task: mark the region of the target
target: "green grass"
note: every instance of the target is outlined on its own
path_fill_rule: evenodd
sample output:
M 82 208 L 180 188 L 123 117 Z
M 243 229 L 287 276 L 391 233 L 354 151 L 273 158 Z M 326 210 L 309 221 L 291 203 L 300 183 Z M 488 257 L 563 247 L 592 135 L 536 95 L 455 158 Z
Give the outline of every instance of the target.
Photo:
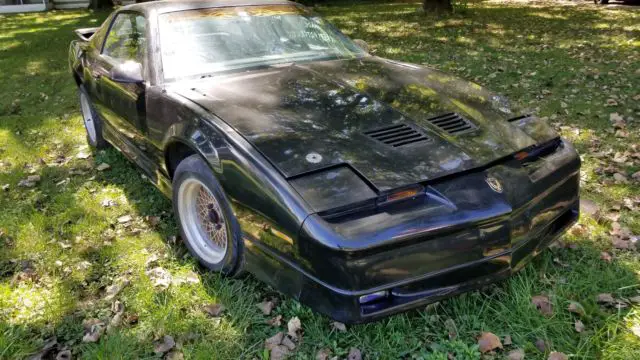
M 45 340 L 53 336 L 76 357 L 105 359 L 158 358 L 153 352 L 154 341 L 165 335 L 174 336 L 186 358 L 264 358 L 263 340 L 286 328 L 286 321 L 296 315 L 302 320 L 304 335 L 294 358 L 313 359 L 321 347 L 344 359 L 352 346 L 361 349 L 367 359 L 446 359 L 449 352 L 460 358 L 480 358 L 475 339 L 483 330 L 510 337 L 514 343 L 489 358 L 503 358 L 509 349 L 525 348 L 527 359 L 546 359 L 550 351 L 561 351 L 576 359 L 640 359 L 640 341 L 629 329 L 640 324 L 640 306 L 634 305 L 617 311 L 596 304 L 596 294 L 610 292 L 617 297 L 636 296 L 639 290 L 640 258 L 636 252 L 611 249 L 608 221 L 581 220 L 582 231 L 574 231 L 563 239 L 576 247 L 547 251 L 508 281 L 422 309 L 364 325 L 353 326 L 343 333 L 332 330 L 330 320 L 285 297 L 273 313 L 285 318 L 281 328 L 270 327 L 255 304 L 277 293 L 250 277 L 233 281 L 202 270 L 189 258 L 183 246 L 167 240 L 176 234 L 170 203 L 119 154 L 112 150 L 92 154 L 87 160 L 75 156 L 87 151 L 75 89 L 67 68 L 67 51 L 73 28 L 97 25 L 108 13 L 76 12 L 0 16 L 0 185 L 11 185 L 0 197 L 0 358 L 22 358 L 41 349 Z M 640 157 L 621 164 L 612 163 L 615 152 L 633 151 L 631 145 L 640 143 L 640 101 L 632 98 L 640 93 L 640 11 L 539 3 L 535 6 L 469 2 L 467 10 L 442 19 L 423 15 L 414 3 L 373 4 L 322 6 L 317 9 L 352 37 L 366 40 L 376 55 L 432 66 L 480 83 L 549 118 L 578 148 L 584 160 L 582 196 L 596 201 L 604 214 L 627 198 L 640 197 L 640 183 L 616 184 L 598 170 L 613 164 L 628 175 L 640 169 Z M 138 316 L 137 324 L 125 322 L 94 344 L 82 343 L 83 319 L 111 319 L 111 302 L 102 299 L 107 287 L 126 278 L 131 282 L 117 297 L 125 305 L 125 317 Z M 201 282 L 173 285 L 163 292 L 155 289 L 146 273 L 146 261 L 152 256 L 175 277 L 195 271 Z M 553 317 L 543 317 L 531 304 L 532 295 L 547 294 L 553 302 Z M 565 310 L 571 300 L 584 305 L 586 332 L 577 333 L 573 326 L 576 315 Z M 628 138 L 616 138 L 608 117 L 613 111 L 627 117 Z M 620 222 L 640 235 L 640 212 L 622 208 Z M 228 308 L 220 320 L 208 318 L 200 308 L 216 301 Z M 30 190 L 16 184 L 31 173 L 42 176 L 40 183 Z M 115 220 L 126 213 L 134 217 L 134 225 L 126 228 Z M 601 250 L 610 250 L 615 258 L 610 264 L 600 259 Z M 92 169 L 99 162 L 111 163 L 111 169 L 101 173 Z M 540 338 L 547 343 L 546 353 L 539 352 L 533 344 Z M 144 218 L 153 215 L 162 219 L 156 226 Z M 111 199 L 119 205 L 103 208 L 102 201 Z M 606 107 L 607 99 L 616 99 L 617 106 Z

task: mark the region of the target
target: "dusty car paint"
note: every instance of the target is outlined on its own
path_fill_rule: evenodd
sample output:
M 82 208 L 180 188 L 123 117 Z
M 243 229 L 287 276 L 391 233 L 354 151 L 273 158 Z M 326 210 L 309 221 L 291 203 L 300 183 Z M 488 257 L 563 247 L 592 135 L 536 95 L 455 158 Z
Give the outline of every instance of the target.
M 227 1 L 186 1 L 137 4 L 123 7 L 115 13 L 134 12 L 146 17 L 147 47 L 144 84 L 123 84 L 109 79 L 111 64 L 100 56 L 101 42 L 114 16 L 110 17 L 89 41 L 74 41 L 69 50 L 69 63 L 76 82 L 85 86 L 105 123 L 103 136 L 136 164 L 166 195 L 171 196 L 172 160 L 188 151 L 203 156 L 230 199 L 246 240 L 242 266 L 267 283 L 341 322 L 363 322 L 392 314 L 503 279 L 519 269 L 577 219 L 580 160 L 572 146 L 539 119 L 509 105 L 505 99 L 471 83 L 431 69 L 369 56 L 352 59 L 281 65 L 164 84 L 156 38 L 158 14 L 180 10 L 238 5 Z M 399 124 L 419 133 L 420 141 L 393 147 L 367 134 Z M 452 134 L 432 120 L 452 112 L 471 125 L 470 130 Z M 397 190 L 418 191 L 402 201 L 387 201 Z M 287 2 L 256 0 L 241 5 L 282 4 Z M 361 303 L 370 293 L 384 293 L 373 302 Z

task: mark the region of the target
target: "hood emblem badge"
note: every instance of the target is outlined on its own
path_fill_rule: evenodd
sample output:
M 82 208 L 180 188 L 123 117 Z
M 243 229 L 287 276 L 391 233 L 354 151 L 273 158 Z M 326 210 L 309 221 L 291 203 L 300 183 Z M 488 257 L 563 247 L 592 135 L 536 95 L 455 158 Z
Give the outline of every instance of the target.
M 306 155 L 306 161 L 308 161 L 310 163 L 315 163 L 313 164 L 320 163 L 322 160 L 322 156 L 319 154 L 315 152 L 312 152 Z
M 502 193 L 503 191 L 503 187 L 502 185 L 496 178 L 492 177 L 487 177 L 485 180 L 486 182 L 492 190 L 498 193 Z

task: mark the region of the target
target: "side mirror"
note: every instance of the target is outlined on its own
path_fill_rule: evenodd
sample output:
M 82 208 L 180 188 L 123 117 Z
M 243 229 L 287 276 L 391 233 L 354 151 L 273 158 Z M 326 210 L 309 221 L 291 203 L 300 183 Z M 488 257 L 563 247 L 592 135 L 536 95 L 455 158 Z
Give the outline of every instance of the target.
M 352 41 L 366 52 L 369 53 L 369 47 L 366 41 L 365 41 L 361 39 L 356 39 Z
M 142 67 L 140 63 L 133 61 L 127 61 L 117 65 L 112 68 L 109 74 L 109 78 L 114 81 L 120 83 L 141 83 L 144 81 Z

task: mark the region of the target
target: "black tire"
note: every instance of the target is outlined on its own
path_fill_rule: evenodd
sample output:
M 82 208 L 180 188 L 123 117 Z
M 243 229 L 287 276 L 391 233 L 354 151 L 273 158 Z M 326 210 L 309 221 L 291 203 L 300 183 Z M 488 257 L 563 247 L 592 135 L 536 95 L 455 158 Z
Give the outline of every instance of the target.
M 104 139 L 102 131 L 102 120 L 97 113 L 91 101 L 88 93 L 82 83 L 78 88 L 80 106 L 81 114 L 87 135 L 86 136 L 88 144 L 93 147 L 97 149 L 103 149 L 109 147 L 109 143 Z M 95 129 L 95 140 L 90 135 L 89 130 L 85 121 L 87 115 L 84 113 L 85 111 L 82 105 L 82 97 L 85 96 L 88 104 L 90 121 L 92 121 Z
M 208 269 L 219 272 L 227 276 L 237 276 L 241 275 L 242 271 L 244 245 L 243 244 L 240 226 L 235 217 L 229 202 L 222 188 L 214 176 L 210 168 L 199 155 L 193 155 L 186 158 L 180 162 L 175 171 L 172 183 L 173 195 L 173 207 L 180 234 L 191 255 L 198 260 L 200 264 Z M 218 263 L 210 262 L 197 254 L 191 239 L 189 239 L 181 221 L 179 201 L 179 192 L 180 188 L 185 181 L 190 179 L 197 179 L 206 187 L 218 203 L 224 217 L 227 234 L 227 243 L 226 252 L 223 258 Z

